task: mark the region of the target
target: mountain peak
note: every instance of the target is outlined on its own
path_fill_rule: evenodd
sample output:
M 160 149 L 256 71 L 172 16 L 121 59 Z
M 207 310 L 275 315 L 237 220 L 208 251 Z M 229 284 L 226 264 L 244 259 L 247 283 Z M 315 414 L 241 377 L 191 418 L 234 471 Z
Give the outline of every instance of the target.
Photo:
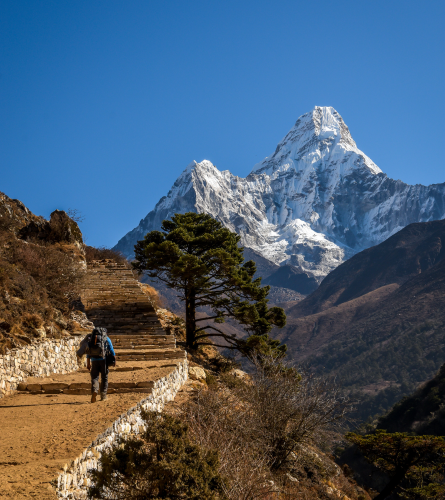
M 356 153 L 362 160 L 349 165 L 350 168 L 363 166 L 368 169 L 374 174 L 381 173 L 379 167 L 358 148 L 350 133 L 349 129 L 338 112 L 332 107 L 325 107 L 315 106 L 311 111 L 299 117 L 295 124 L 278 145 L 274 153 L 255 166 L 251 172 L 256 174 L 265 173 L 274 177 L 276 173 L 290 170 L 301 171 L 319 169 L 325 170 L 337 163 L 339 156 L 343 157 L 349 152 Z
M 135 229 L 121 239 L 116 248 L 131 258 L 135 243 L 149 231 L 160 228 L 163 220 L 171 218 L 175 213 L 196 212 L 209 214 L 220 221 L 226 228 L 240 235 L 241 243 L 277 265 L 293 265 L 313 274 L 319 280 L 346 259 L 361 250 L 377 244 L 412 222 L 427 221 L 444 217 L 445 185 L 411 186 L 378 174 L 382 171 L 356 146 L 343 119 L 334 108 L 317 106 L 309 112 L 301 116 L 290 131 L 278 145 L 275 153 L 256 166 L 247 178 L 238 177 L 225 170 L 221 171 L 208 160 L 190 163 L 173 185 L 169 193 L 161 198 L 154 208 Z

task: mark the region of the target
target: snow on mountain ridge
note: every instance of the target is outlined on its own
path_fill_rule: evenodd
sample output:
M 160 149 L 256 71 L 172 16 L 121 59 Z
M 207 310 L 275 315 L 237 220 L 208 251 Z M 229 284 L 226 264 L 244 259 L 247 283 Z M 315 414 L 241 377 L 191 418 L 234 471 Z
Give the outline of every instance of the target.
M 376 174 L 381 172 L 380 168 L 358 148 L 342 118 L 333 107 L 320 107 L 316 106 L 312 111 L 301 116 L 297 121 L 294 126 L 278 145 L 273 155 L 266 158 L 252 169 L 252 173 L 266 173 L 271 176 L 277 171 L 286 171 L 292 168 L 296 171 L 310 170 L 318 161 L 323 160 L 325 167 L 333 155 L 343 155 L 349 151 L 355 153 L 363 159 L 365 164 L 372 172 Z M 342 151 L 335 152 L 336 148 Z
M 409 223 L 443 218 L 445 214 L 445 184 L 429 186 L 410 186 L 387 177 L 356 145 L 345 123 L 335 109 L 328 107 L 315 107 L 311 112 L 301 116 L 290 131 L 278 145 L 274 153 L 255 166 L 251 173 L 245 178 L 234 176 L 228 170 L 220 171 L 208 160 L 190 163 L 175 182 L 167 196 L 162 198 L 155 207 L 136 228 L 121 239 L 115 248 L 131 257 L 134 244 L 149 231 L 160 228 L 162 221 L 178 213 L 190 211 L 208 213 L 241 236 L 242 243 L 276 264 L 292 264 L 311 272 L 321 280 L 329 272 L 358 251 L 381 242 Z

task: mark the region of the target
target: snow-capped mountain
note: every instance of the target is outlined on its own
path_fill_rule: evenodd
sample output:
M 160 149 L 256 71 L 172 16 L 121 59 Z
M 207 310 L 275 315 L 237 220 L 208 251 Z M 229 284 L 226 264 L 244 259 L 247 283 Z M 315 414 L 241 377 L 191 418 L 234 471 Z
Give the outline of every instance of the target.
M 300 117 L 290 131 L 278 145 L 274 153 L 255 166 L 247 178 L 236 177 L 227 170 L 219 171 L 210 161 L 192 162 L 178 178 L 170 191 L 140 223 L 119 241 L 115 248 L 131 258 L 135 243 L 151 230 L 160 228 L 162 221 L 177 213 L 191 211 L 208 213 L 241 236 L 243 245 L 249 247 L 276 264 L 290 264 L 312 273 L 320 280 L 345 260 L 357 252 L 381 242 L 410 223 L 427 221 L 445 218 L 445 183 L 428 186 L 417 185 L 412 186 L 386 176 L 369 157 L 359 150 L 341 116 L 331 107 L 315 107 L 312 111 Z

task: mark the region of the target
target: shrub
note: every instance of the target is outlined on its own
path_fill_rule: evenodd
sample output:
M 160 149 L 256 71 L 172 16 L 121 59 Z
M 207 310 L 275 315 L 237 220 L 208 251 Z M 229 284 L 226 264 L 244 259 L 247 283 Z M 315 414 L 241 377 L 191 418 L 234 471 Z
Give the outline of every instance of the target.
M 61 249 L 54 246 L 46 245 L 39 245 L 20 242 L 21 243 L 10 247 L 8 256 L 10 262 L 18 266 L 36 281 L 39 286 L 47 293 L 49 300 L 53 306 L 62 311 L 67 312 L 69 307 L 69 302 L 79 296 L 84 276 L 84 269 L 67 254 Z
M 95 260 L 100 260 L 109 259 L 121 264 L 129 265 L 127 260 L 125 256 L 121 253 L 112 249 L 104 247 L 99 247 L 85 246 L 85 255 L 87 263 L 90 263 Z
M 324 432 L 337 426 L 351 406 L 348 400 L 340 395 L 337 387 L 325 380 L 308 376 L 302 376 L 294 369 L 285 367 L 275 359 L 255 361 L 255 368 L 247 382 L 231 383 L 227 375 L 223 374 L 222 383 L 214 390 L 203 391 L 185 407 L 183 417 L 189 424 L 191 437 L 201 446 L 218 450 L 220 458 L 220 474 L 227 479 L 224 485 L 226 497 L 234 500 L 243 499 L 275 498 L 278 489 L 284 496 L 278 498 L 291 498 L 295 491 L 304 494 L 294 481 L 289 479 L 288 474 L 299 476 L 299 481 L 323 476 L 322 471 L 330 467 L 309 450 L 311 443 Z
M 23 316 L 22 322 L 23 326 L 27 327 L 28 328 L 33 328 L 35 329 L 41 327 L 43 323 L 43 320 L 41 316 L 37 314 L 28 313 Z
M 135 438 L 123 441 L 119 447 L 102 454 L 99 468 L 91 473 L 94 485 L 89 490 L 89 498 L 124 500 L 143 499 L 200 500 L 204 498 L 210 500 L 221 500 L 225 498 L 223 491 L 223 482 L 218 472 L 219 462 L 217 453 L 192 443 L 188 436 L 188 426 L 178 419 L 168 415 L 162 415 L 152 412 L 143 413 L 146 430 L 139 439 Z

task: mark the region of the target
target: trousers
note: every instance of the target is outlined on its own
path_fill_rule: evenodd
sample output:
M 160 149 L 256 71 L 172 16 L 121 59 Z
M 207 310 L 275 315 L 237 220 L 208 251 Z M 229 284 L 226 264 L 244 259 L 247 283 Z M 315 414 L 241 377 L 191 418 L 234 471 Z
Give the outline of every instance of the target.
M 99 374 L 101 378 L 100 389 L 100 393 L 106 394 L 108 387 L 108 369 L 105 358 L 102 360 L 91 360 L 91 393 L 99 393 Z

